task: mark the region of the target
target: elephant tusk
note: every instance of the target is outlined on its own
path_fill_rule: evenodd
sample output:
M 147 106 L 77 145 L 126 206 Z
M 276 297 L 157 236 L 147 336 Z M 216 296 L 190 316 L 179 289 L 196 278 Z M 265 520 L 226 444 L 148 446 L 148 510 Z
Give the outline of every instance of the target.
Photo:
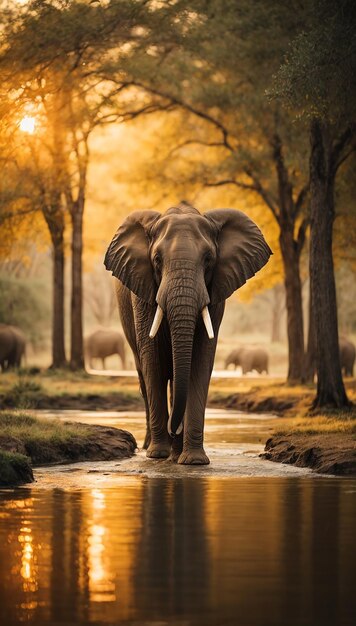
M 206 329 L 209 339 L 213 339 L 214 337 L 214 333 L 212 324 L 208 308 L 206 305 L 202 311 L 202 315 L 203 319 Z
M 154 338 L 157 333 L 163 318 L 164 313 L 162 309 L 158 304 L 157 307 L 155 315 L 150 332 L 149 331 L 149 336 L 151 339 Z

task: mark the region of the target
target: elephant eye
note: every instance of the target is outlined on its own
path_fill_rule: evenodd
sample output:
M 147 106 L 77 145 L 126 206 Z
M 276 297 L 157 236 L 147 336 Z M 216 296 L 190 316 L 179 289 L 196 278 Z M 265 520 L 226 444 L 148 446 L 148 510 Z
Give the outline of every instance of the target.
M 209 251 L 205 253 L 204 258 L 205 265 L 208 266 L 212 264 L 213 260 L 213 256 L 211 252 Z

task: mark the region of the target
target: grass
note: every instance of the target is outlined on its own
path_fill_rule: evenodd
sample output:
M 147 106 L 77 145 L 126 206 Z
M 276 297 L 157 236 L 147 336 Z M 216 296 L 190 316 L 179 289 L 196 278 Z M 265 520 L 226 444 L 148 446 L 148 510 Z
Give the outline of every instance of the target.
M 27 456 L 17 453 L 10 452 L 0 449 L 0 486 L 12 486 L 25 483 L 23 482 L 31 482 L 33 478 L 30 460 Z
M 49 419 L 37 417 L 22 411 L 2 411 L 0 415 L 0 448 L 10 452 L 20 453 L 30 458 L 35 464 L 42 464 L 54 462 L 61 459 L 61 456 L 66 454 L 66 450 L 75 443 L 84 445 L 91 432 L 91 428 L 75 423 L 64 423 L 57 419 Z
M 82 424 L 72 423 L 65 423 L 56 418 L 50 419 L 46 418 L 36 417 L 28 413 L 20 411 L 4 411 L 0 413 L 0 447 L 1 445 L 1 440 L 5 438 L 12 438 L 26 442 L 33 442 L 39 444 L 45 444 L 49 442 L 57 443 L 64 442 L 73 437 L 86 437 L 91 428 L 85 428 Z
M 83 372 L 55 371 L 47 370 L 30 376 L 27 370 L 23 370 L 18 373 L 14 372 L 8 372 L 0 374 L 0 404 L 4 408 L 8 407 L 17 409 L 46 408 L 46 399 L 52 400 L 51 407 L 55 408 L 55 400 L 59 399 L 61 408 L 80 408 L 80 403 L 87 403 L 84 408 L 88 409 L 90 404 L 95 408 L 95 400 L 99 404 L 102 399 L 112 398 L 112 405 L 117 404 L 118 409 L 130 405 L 136 405 L 142 402 L 137 380 L 129 378 L 121 379 L 106 377 L 95 377 Z M 70 399 L 72 399 L 73 407 L 70 407 Z M 67 406 L 62 404 L 68 399 Z
M 59 463 L 93 460 L 106 460 L 127 457 L 133 454 L 137 444 L 131 434 L 114 428 L 103 428 L 72 422 L 63 422 L 55 418 L 42 418 L 23 411 L 0 411 L 0 448 L 1 458 L 0 485 L 18 484 L 31 481 L 32 477 L 31 463 L 38 466 Z M 22 480 L 22 476 L 26 474 L 24 468 L 26 463 L 30 473 L 30 479 Z M 16 472 L 20 476 L 20 482 L 16 480 Z
M 329 415 L 321 415 L 309 418 L 305 417 L 288 420 L 287 423 L 278 428 L 277 434 L 304 434 L 308 435 L 325 434 L 336 434 L 334 433 L 356 436 L 356 416 L 355 412 L 350 418 L 350 413 L 342 412 L 336 417 L 332 417 Z
M 27 409 L 36 407 L 39 395 L 43 393 L 42 385 L 30 379 L 23 378 L 21 375 L 18 380 L 4 395 L 4 403 L 6 404 L 10 403 L 17 408 Z

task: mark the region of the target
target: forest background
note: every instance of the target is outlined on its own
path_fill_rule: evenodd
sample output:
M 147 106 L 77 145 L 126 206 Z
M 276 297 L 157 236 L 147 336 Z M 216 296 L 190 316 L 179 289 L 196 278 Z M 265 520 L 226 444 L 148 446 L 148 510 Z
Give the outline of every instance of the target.
M 272 353 L 274 373 L 285 375 L 290 382 L 308 382 L 318 369 L 318 403 L 347 404 L 341 378 L 337 346 L 338 332 L 351 337 L 356 331 L 355 241 L 356 237 L 355 154 L 356 8 L 350 0 L 337 3 L 326 0 L 295 2 L 192 0 L 30 1 L 1 1 L 0 6 L 2 22 L 0 55 L 1 95 L 0 120 L 0 157 L 2 165 L 0 188 L 0 321 L 21 326 L 31 341 L 30 362 L 74 369 L 83 368 L 83 336 L 98 326 L 118 326 L 111 278 L 101 265 L 105 250 L 120 222 L 133 210 L 150 207 L 163 211 L 185 198 L 202 211 L 227 205 L 247 212 L 259 224 L 275 254 L 265 268 L 228 301 L 217 357 L 218 367 L 231 346 L 249 343 L 265 344 Z

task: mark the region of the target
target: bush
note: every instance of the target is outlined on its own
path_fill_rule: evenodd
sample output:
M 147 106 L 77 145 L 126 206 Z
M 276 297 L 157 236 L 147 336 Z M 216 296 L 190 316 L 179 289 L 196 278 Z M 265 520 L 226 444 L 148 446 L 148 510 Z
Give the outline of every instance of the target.
M 31 380 L 24 379 L 20 377 L 18 382 L 5 394 L 4 401 L 6 406 L 10 405 L 17 408 L 36 408 L 38 401 L 38 396 L 43 393 L 43 389 L 40 384 Z

